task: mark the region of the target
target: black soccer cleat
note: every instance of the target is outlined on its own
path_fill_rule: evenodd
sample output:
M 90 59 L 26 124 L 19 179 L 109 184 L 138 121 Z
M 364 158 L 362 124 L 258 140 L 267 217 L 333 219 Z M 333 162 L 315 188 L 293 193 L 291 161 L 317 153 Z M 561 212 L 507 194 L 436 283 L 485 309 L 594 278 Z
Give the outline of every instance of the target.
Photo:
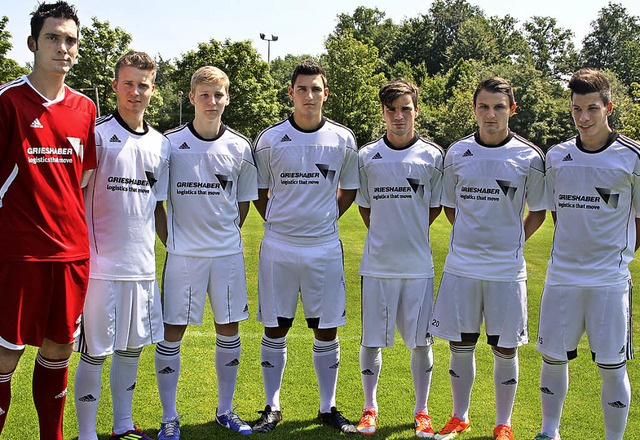
M 336 407 L 331 407 L 331 411 L 327 413 L 318 413 L 318 418 L 322 423 L 333 427 L 339 430 L 343 433 L 349 434 L 353 433 L 357 433 L 355 426 L 346 418 L 342 414 Z
M 282 415 L 280 410 L 272 410 L 271 406 L 267 405 L 263 411 L 258 411 L 261 415 L 259 419 L 255 422 L 252 428 L 253 433 L 268 433 L 274 430 L 276 426 L 282 419 Z

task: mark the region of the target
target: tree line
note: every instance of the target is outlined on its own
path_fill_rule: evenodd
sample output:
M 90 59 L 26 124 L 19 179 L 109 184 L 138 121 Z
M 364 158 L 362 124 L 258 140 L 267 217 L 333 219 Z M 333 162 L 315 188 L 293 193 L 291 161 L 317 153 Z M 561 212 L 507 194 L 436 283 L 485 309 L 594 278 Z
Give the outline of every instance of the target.
M 194 110 L 187 100 L 191 74 L 202 65 L 214 65 L 225 71 L 231 79 L 231 103 L 224 116 L 225 123 L 252 138 L 269 125 L 287 116 L 293 110 L 286 92 L 294 66 L 303 58 L 316 58 L 327 70 L 330 94 L 324 110 L 329 117 L 353 130 L 360 146 L 381 135 L 384 127 L 377 98 L 378 87 L 390 78 L 402 77 L 417 84 L 421 92 L 417 128 L 420 134 L 446 146 L 476 128 L 471 106 L 473 90 L 480 79 L 494 74 L 507 78 L 514 88 L 518 105 L 516 115 L 509 122 L 513 130 L 545 149 L 575 134 L 569 111 L 569 96 L 565 83 L 573 71 L 588 66 L 604 69 L 612 83 L 615 108 L 611 123 L 615 129 L 640 141 L 640 17 L 631 15 L 622 5 L 610 2 L 597 13 L 579 51 L 573 43 L 573 31 L 559 27 L 553 17 L 534 16 L 523 23 L 511 16 L 487 16 L 483 10 L 465 0 L 434 0 L 427 13 L 395 23 L 377 8 L 358 7 L 350 14 L 338 14 L 336 27 L 325 42 L 325 52 L 315 57 L 305 54 L 289 54 L 264 63 L 250 41 L 210 40 L 174 59 L 165 59 L 159 54 L 155 55 L 158 68 L 155 93 L 146 119 L 162 131 L 192 119 Z M 115 110 L 115 97 L 111 89 L 114 67 L 118 57 L 129 49 L 133 37 L 127 31 L 93 16 L 91 25 L 82 28 L 79 61 L 67 77 L 67 83 L 99 102 L 102 115 Z M 6 56 L 11 47 L 11 35 L 6 29 L 8 17 L 0 17 L 0 84 L 30 71 Z

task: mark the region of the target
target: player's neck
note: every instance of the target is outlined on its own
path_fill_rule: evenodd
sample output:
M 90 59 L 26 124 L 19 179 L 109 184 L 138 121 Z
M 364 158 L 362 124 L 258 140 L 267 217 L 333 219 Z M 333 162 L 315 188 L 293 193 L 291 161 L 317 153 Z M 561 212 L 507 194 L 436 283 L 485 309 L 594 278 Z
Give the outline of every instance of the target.
M 501 144 L 508 138 L 510 133 L 508 128 L 497 132 L 491 133 L 481 130 L 478 131 L 480 141 L 485 145 L 492 146 L 496 146 Z
M 392 148 L 397 149 L 402 149 L 406 147 L 411 144 L 414 140 L 415 136 L 415 132 L 413 131 L 404 135 L 400 136 L 395 136 L 392 132 L 388 131 L 386 135 L 387 140 Z
M 118 108 L 118 112 L 122 118 L 129 128 L 135 132 L 141 133 L 144 132 L 144 111 L 140 113 L 128 111 L 125 109 Z
M 65 75 L 59 75 L 43 72 L 38 69 L 34 69 L 27 77 L 32 86 L 41 94 L 50 100 L 55 100 L 64 97 L 64 83 Z
M 321 112 L 318 113 L 308 114 L 294 112 L 293 117 L 295 124 L 301 129 L 307 131 L 311 131 L 317 129 L 322 123 L 323 116 Z
M 213 139 L 217 137 L 219 133 L 221 126 L 221 120 L 217 119 L 212 121 L 201 119 L 197 117 L 193 121 L 193 126 L 198 135 L 205 139 Z
M 598 133 L 591 136 L 584 136 L 581 134 L 579 135 L 582 147 L 584 149 L 588 151 L 595 151 L 599 150 L 606 145 L 610 137 L 612 132 L 611 128 L 607 127 L 607 130 L 603 130 Z

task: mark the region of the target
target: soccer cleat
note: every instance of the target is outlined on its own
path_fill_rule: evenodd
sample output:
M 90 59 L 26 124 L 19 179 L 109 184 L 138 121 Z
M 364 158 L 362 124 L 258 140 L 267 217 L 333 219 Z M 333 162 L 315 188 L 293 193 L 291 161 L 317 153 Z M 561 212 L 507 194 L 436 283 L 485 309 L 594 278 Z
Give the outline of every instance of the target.
M 252 430 L 251 426 L 239 418 L 237 414 L 230 410 L 229 410 L 220 415 L 216 415 L 216 422 L 222 426 L 239 433 L 243 435 L 247 435 L 252 434 Z
M 165 422 L 161 422 L 161 426 L 158 435 L 157 440 L 180 440 L 180 416 Z
M 455 415 L 450 418 L 450 419 L 445 425 L 434 437 L 438 440 L 450 440 L 458 437 L 462 433 L 470 429 L 470 422 L 465 422 L 460 419 Z
M 514 440 L 514 434 L 510 425 L 499 425 L 494 428 L 493 432 L 495 440 Z
M 318 413 L 318 419 L 324 424 L 334 427 L 339 430 L 343 433 L 357 433 L 356 429 L 350 421 L 344 417 L 340 411 L 338 411 L 336 407 L 331 407 L 331 411 L 327 413 Z
M 272 410 L 271 406 L 267 405 L 263 411 L 258 411 L 261 415 L 259 419 L 255 422 L 252 429 L 254 433 L 267 433 L 273 431 L 278 423 L 282 420 L 282 415 L 280 410 Z
M 134 429 L 126 432 L 122 434 L 118 434 L 112 433 L 110 440 L 154 440 L 148 436 L 136 427 L 134 425 Z
M 415 435 L 420 438 L 435 439 L 435 434 L 432 425 L 432 421 L 430 416 L 425 412 L 418 412 L 415 416 Z
M 378 416 L 377 415 L 377 410 L 371 408 L 363 409 L 361 418 L 359 423 L 356 428 L 359 433 L 367 435 L 371 435 L 375 434 L 377 427 Z
M 561 436 L 556 437 L 552 437 L 546 433 L 544 432 L 540 432 L 542 433 L 537 434 L 534 440 L 561 440 L 560 437 Z

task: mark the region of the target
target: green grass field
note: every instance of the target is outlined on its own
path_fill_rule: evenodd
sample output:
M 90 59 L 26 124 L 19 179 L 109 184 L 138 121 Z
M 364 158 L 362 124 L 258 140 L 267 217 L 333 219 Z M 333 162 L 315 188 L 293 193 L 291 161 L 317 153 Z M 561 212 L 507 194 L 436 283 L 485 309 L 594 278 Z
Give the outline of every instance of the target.
M 189 327 L 182 346 L 182 373 L 178 391 L 178 410 L 182 415 L 182 438 L 189 440 L 233 438 L 234 434 L 215 424 L 216 382 L 214 367 L 215 335 L 211 313 L 208 309 L 203 327 Z M 312 334 L 299 314 L 288 336 L 289 355 L 281 396 L 284 420 L 268 438 L 276 439 L 293 438 L 318 439 L 342 435 L 316 423 L 318 395 L 311 355 Z M 366 230 L 353 206 L 340 221 L 341 235 L 344 246 L 347 284 L 347 325 L 340 330 L 341 350 L 341 365 L 337 396 L 339 408 L 354 422 L 358 421 L 363 402 L 358 361 L 360 334 L 360 283 L 358 269 Z M 531 343 L 520 350 L 520 381 L 513 418 L 516 438 L 532 439 L 539 430 L 541 415 L 539 393 L 540 356 L 535 349 L 539 305 L 552 235 L 551 217 L 526 245 L 529 274 L 529 327 Z M 262 326 L 255 319 L 257 308 L 257 267 L 262 228 L 257 212 L 253 208 L 243 229 L 251 316 L 241 327 L 243 349 L 235 401 L 237 414 L 252 422 L 264 405 L 259 354 Z M 406 439 L 413 438 L 413 392 L 409 364 L 410 354 L 397 337 L 396 348 L 383 350 L 383 364 L 378 393 L 380 410 L 379 431 L 373 438 Z M 585 338 L 579 348 L 579 357 L 570 363 L 571 383 L 562 421 L 562 437 L 567 440 L 605 437 L 599 395 L 600 380 Z M 30 385 L 35 349 L 29 348 L 23 358 L 13 378 L 13 399 L 2 439 L 37 439 L 37 418 L 32 402 Z M 491 351 L 482 338 L 476 351 L 478 373 L 472 396 L 471 412 L 472 431 L 461 437 L 467 440 L 492 439 L 492 430 L 495 418 Z M 134 403 L 134 419 L 138 426 L 154 437 L 157 433 L 161 414 L 153 364 L 153 346 L 143 351 Z M 436 340 L 434 347 L 435 364 L 429 406 L 436 429 L 447 421 L 451 408 L 448 367 L 449 351 L 446 341 Z M 640 439 L 640 411 L 638 389 L 640 374 L 637 362 L 631 361 L 628 367 L 634 395 L 625 439 Z M 447 249 L 450 227 L 442 214 L 431 228 L 438 283 Z M 98 431 L 101 440 L 108 439 L 111 431 L 111 413 L 107 363 L 103 380 L 103 389 L 98 418 Z M 77 425 L 73 400 L 73 377 L 78 356 L 73 355 L 65 417 L 65 439 L 77 438 Z M 162 267 L 165 255 L 163 250 L 158 254 L 158 269 Z M 631 272 L 637 277 L 640 266 L 634 261 Z M 635 337 L 640 326 L 639 318 L 634 316 Z M 634 308 L 638 310 L 639 300 L 634 297 Z

